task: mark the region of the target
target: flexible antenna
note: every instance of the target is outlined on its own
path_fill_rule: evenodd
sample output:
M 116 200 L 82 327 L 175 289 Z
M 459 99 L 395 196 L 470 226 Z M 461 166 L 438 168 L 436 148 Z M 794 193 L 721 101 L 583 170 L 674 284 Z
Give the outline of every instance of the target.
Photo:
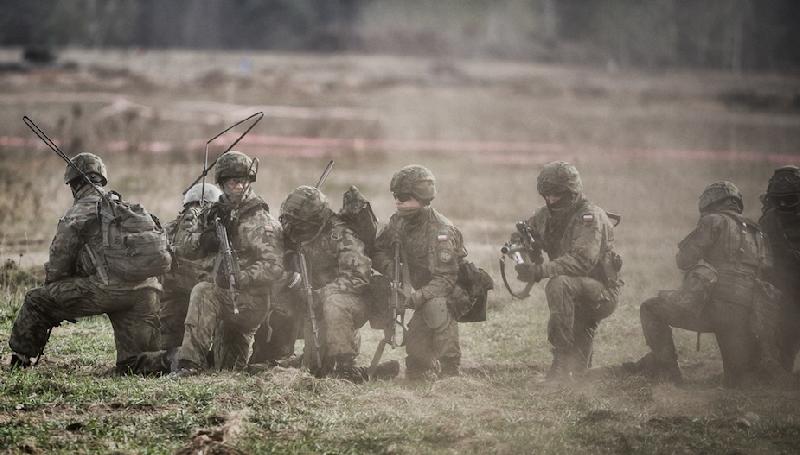
M 64 152 L 60 150 L 53 140 L 42 131 L 35 122 L 27 116 L 23 116 L 23 120 L 26 125 L 32 131 L 53 151 L 60 157 L 82 177 L 98 194 L 113 210 L 113 206 L 105 193 L 90 179 L 88 175 L 81 170 Z
M 331 172 L 332 172 L 334 164 L 334 160 L 330 160 L 326 166 L 319 179 L 316 185 L 315 186 L 316 189 L 320 189 Z
M 230 126 L 213 137 L 206 142 L 206 149 L 215 140 L 236 127 L 250 120 L 255 118 L 255 121 L 209 165 L 204 164 L 204 168 L 200 176 L 199 176 L 184 190 L 183 194 L 189 191 L 190 188 L 202 180 L 215 165 L 220 157 L 231 150 L 263 119 L 264 113 L 262 112 L 257 112 L 242 120 L 241 120 Z

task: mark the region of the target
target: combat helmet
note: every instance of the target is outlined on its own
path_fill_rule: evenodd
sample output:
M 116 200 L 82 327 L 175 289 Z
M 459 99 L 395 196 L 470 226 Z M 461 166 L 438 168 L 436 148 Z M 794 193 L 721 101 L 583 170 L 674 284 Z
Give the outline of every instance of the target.
M 555 161 L 545 165 L 537 178 L 537 190 L 541 196 L 561 194 L 567 192 L 571 193 L 575 195 L 582 193 L 583 189 L 582 182 L 579 174 L 577 168 L 573 165 L 563 161 Z
M 788 165 L 776 169 L 773 175 L 769 180 L 766 196 L 768 206 L 774 207 L 781 211 L 792 211 L 800 205 L 800 168 L 792 165 Z
M 432 172 L 428 169 L 420 165 L 412 164 L 404 167 L 394 174 L 390 183 L 390 190 L 394 195 L 403 194 L 409 194 L 426 205 L 436 197 L 436 189 L 435 178 Z
M 738 188 L 732 183 L 728 181 L 718 181 L 707 186 L 699 197 L 698 206 L 700 213 L 705 211 L 714 204 L 729 198 L 733 198 L 738 203 L 740 210 L 743 206 L 743 200 L 742 195 Z
M 199 202 L 210 203 L 217 202 L 222 192 L 216 185 L 208 183 L 198 183 L 193 186 L 184 194 L 183 205 L 185 205 L 194 202 Z
M 251 158 L 241 152 L 232 150 L 219 157 L 216 163 L 215 178 L 217 184 L 221 184 L 226 178 L 241 177 L 248 177 L 250 182 L 256 181 L 256 175 L 257 167 Z
M 71 159 L 72 163 L 86 175 L 95 174 L 102 178 L 100 185 L 104 187 L 107 183 L 107 170 L 101 158 L 94 154 L 87 152 L 83 152 L 78 154 Z M 77 178 L 81 178 L 81 174 L 70 165 L 67 165 L 64 176 L 64 180 L 65 184 L 68 184 Z
M 291 192 L 281 206 L 280 221 L 287 235 L 294 240 L 304 239 L 316 233 L 329 217 L 332 212 L 326 196 L 316 188 L 304 185 L 297 188 Z

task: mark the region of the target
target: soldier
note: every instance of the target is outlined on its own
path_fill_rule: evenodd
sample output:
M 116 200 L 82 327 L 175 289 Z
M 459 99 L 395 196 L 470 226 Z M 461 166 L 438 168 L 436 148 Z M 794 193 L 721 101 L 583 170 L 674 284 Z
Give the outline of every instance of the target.
M 314 187 L 300 186 L 290 193 L 282 205 L 280 220 L 288 241 L 305 259 L 314 298 L 316 319 L 320 324 L 320 347 L 321 371 L 314 365 L 317 352 L 313 352 L 315 343 L 311 325 L 307 324 L 305 328 L 305 340 L 304 363 L 318 375 L 329 375 L 360 383 L 368 379 L 366 369 L 355 365 L 360 345 L 360 337 L 358 331 L 368 319 L 369 304 L 367 296 L 372 261 L 365 255 L 364 244 L 356 235 L 329 207 L 326 196 Z M 399 371 L 399 364 L 390 362 L 382 365 L 378 376 L 385 379 L 395 377 Z
M 396 211 L 376 240 L 374 263 L 375 268 L 386 276 L 394 276 L 394 244 L 399 242 L 404 279 L 403 288 L 407 307 L 416 310 L 409 323 L 406 344 L 406 376 L 410 379 L 417 379 L 436 375 L 437 371 L 443 376 L 458 376 L 461 356 L 457 317 L 448 306 L 448 298 L 455 289 L 460 264 L 467 255 L 460 231 L 446 218 L 429 205 L 436 195 L 435 178 L 431 171 L 421 165 L 408 165 L 399 170 L 391 179 L 390 188 L 395 200 Z
M 553 348 L 553 361 L 545 379 L 555 381 L 581 374 L 591 365 L 593 338 L 599 322 L 615 311 L 622 281 L 617 277 L 622 261 L 614 251 L 613 227 L 606 212 L 586 199 L 579 174 L 575 166 L 562 161 L 546 164 L 537 178 L 537 189 L 545 202 L 545 206 L 537 210 L 527 222 L 536 240 L 547 254 L 550 262 L 524 263 L 516 266 L 519 280 L 533 283 L 549 277 L 545 290 L 550 316 L 548 324 L 548 339 Z
M 106 168 L 99 156 L 85 152 L 77 155 L 71 160 L 97 187 L 90 185 L 81 174 L 68 164 L 63 181 L 69 185 L 74 197 L 74 203 L 59 221 L 56 234 L 50 246 L 49 260 L 45 265 L 45 284 L 28 292 L 13 325 L 9 343 L 12 351 L 11 368 L 31 366 L 33 358 L 41 356 L 52 329 L 63 321 L 91 315 L 107 314 L 113 326 L 116 348 L 116 370 L 120 373 L 148 373 L 165 369 L 165 364 L 149 365 L 140 354 L 157 350 L 159 346 L 158 293 L 161 288 L 155 276 L 139 281 L 129 281 L 110 274 L 98 260 L 103 259 L 105 250 L 98 211 L 99 195 L 95 188 L 109 197 L 115 197 L 101 188 L 109 182 Z M 155 356 L 156 362 L 161 362 L 163 357 Z
M 217 221 L 225 227 L 239 270 L 235 280 L 234 299 L 230 294 L 229 277 L 218 259 L 214 282 L 200 282 L 192 289 L 183 340 L 175 359 L 173 370 L 180 376 L 191 375 L 208 367 L 207 355 L 213 344 L 214 367 L 218 369 L 240 369 L 246 366 L 250 356 L 254 333 L 267 315 L 272 292 L 283 285 L 287 274 L 283 266 L 283 240 L 280 225 L 270 214 L 268 204 L 253 192 L 250 184 L 256 180 L 256 163 L 242 152 L 231 151 L 219 157 L 215 170 L 216 183 L 222 188 L 223 194 L 203 215 L 200 227 L 202 233 L 178 245 L 178 255 L 191 260 L 212 255 L 220 250 L 220 240 L 217 235 L 216 225 Z
M 651 351 L 637 362 L 623 365 L 624 370 L 643 373 L 656 379 L 677 382 L 682 381 L 671 331 L 672 326 L 700 332 L 714 332 L 722 356 L 725 386 L 740 386 L 748 374 L 758 371 L 760 362 L 766 367 L 776 358 L 774 350 L 769 345 L 774 345 L 774 338 L 769 339 L 770 326 L 775 324 L 775 314 L 768 294 L 774 294 L 766 283 L 760 280 L 761 275 L 771 267 L 771 257 L 767 243 L 757 224 L 742 216 L 743 206 L 741 194 L 735 185 L 725 180 L 708 185 L 699 198 L 700 219 L 696 228 L 680 243 L 676 260 L 678 268 L 686 272 L 683 288 L 679 291 L 662 291 L 659 296 L 645 301 L 640 308 L 641 322 L 646 342 Z
M 783 294 L 781 305 L 779 338 L 781 362 L 787 371 L 793 371 L 795 359 L 800 348 L 800 282 L 797 278 L 800 274 L 800 169 L 796 166 L 785 166 L 775 170 L 774 175 L 770 178 L 765 199 L 765 210 L 759 222 L 770 243 L 775 263 L 774 282 Z
M 192 236 L 199 236 L 201 219 L 200 214 L 203 206 L 216 202 L 222 193 L 215 185 L 198 183 L 187 191 L 183 200 L 183 207 L 176 218 L 166 226 L 167 236 L 174 250 L 172 268 L 169 273 L 165 274 L 163 282 L 164 292 L 161 299 L 160 319 L 162 348 L 168 351 L 173 351 L 181 345 L 184 333 L 184 323 L 189 304 L 191 290 L 198 282 L 209 281 L 209 274 L 213 266 L 213 255 L 193 261 L 185 258 L 178 252 L 184 249 L 181 245 L 192 242 Z

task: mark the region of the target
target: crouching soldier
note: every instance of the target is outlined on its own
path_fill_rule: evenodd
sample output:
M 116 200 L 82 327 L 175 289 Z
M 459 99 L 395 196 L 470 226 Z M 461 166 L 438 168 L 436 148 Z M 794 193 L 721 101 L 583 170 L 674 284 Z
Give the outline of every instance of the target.
M 107 192 L 102 188 L 108 181 L 106 168 L 100 157 L 90 153 L 81 153 L 72 158 L 72 165 L 67 166 L 64 179 L 72 191 L 74 202 L 59 221 L 49 252 L 44 285 L 28 292 L 14 322 L 9 342 L 12 352 L 11 367 L 26 367 L 42 354 L 52 329 L 64 321 L 92 315 L 107 314 L 113 326 L 116 349 L 116 370 L 121 373 L 147 373 L 163 371 L 165 357 L 157 354 L 150 357 L 141 354 L 159 349 L 158 293 L 161 289 L 156 277 L 170 267 L 165 234 L 156 220 L 139 206 L 122 202 L 116 193 Z M 126 233 L 143 240 L 148 251 L 136 251 L 139 257 L 148 256 L 154 269 L 148 271 L 135 262 L 128 249 L 142 246 L 134 241 L 123 246 Z
M 200 281 L 210 281 L 210 273 L 213 266 L 213 255 L 195 260 L 186 259 L 181 253 L 187 249 L 183 244 L 197 245 L 197 240 L 192 240 L 193 236 L 198 237 L 201 232 L 199 227 L 201 222 L 200 216 L 202 208 L 217 201 L 222 193 L 214 184 L 198 183 L 190 188 L 184 196 L 182 208 L 176 219 L 166 225 L 167 238 L 174 249 L 172 269 L 163 278 L 164 293 L 161 298 L 160 325 L 162 349 L 172 352 L 181 345 L 184 333 L 184 323 L 188 308 L 191 290 Z
M 256 180 L 257 167 L 253 160 L 241 152 L 231 151 L 218 158 L 215 170 L 215 180 L 222 187 L 223 195 L 203 213 L 201 225 L 202 234 L 196 237 L 198 241 L 188 241 L 179 245 L 178 255 L 191 259 L 217 254 L 214 282 L 200 282 L 192 289 L 185 325 L 183 340 L 175 359 L 173 370 L 181 377 L 209 368 L 207 356 L 213 344 L 214 369 L 240 369 L 246 367 L 251 351 L 254 333 L 268 313 L 272 291 L 286 278 L 283 263 L 283 243 L 280 225 L 270 214 L 268 204 L 253 192 L 250 184 Z
M 409 323 L 406 344 L 406 375 L 409 380 L 437 376 L 454 376 L 459 374 L 461 356 L 457 317 L 448 305 L 448 299 L 455 290 L 460 264 L 467 255 L 461 233 L 451 222 L 429 205 L 436 195 L 435 178 L 431 171 L 421 165 L 409 165 L 396 172 L 390 181 L 390 190 L 394 196 L 396 211 L 376 239 L 374 267 L 386 277 L 394 277 L 395 245 L 399 246 L 403 280 L 403 290 L 408 308 L 414 309 L 414 313 Z
M 365 255 L 364 244 L 346 224 L 330 209 L 326 196 L 314 187 L 302 186 L 292 191 L 282 205 L 280 219 L 286 236 L 296 253 L 297 268 L 309 279 L 298 286 L 304 291 L 304 301 L 314 308 L 304 308 L 309 322 L 305 327 L 305 339 L 304 362 L 316 375 L 327 375 L 357 382 L 368 380 L 367 368 L 356 366 L 355 362 L 360 346 L 360 337 L 358 331 L 368 319 L 369 304 L 367 296 L 372 261 Z M 399 371 L 398 362 L 388 362 L 380 366 L 376 376 L 385 379 L 395 377 Z
M 584 198 L 582 183 L 577 169 L 569 163 L 559 161 L 546 164 L 537 178 L 537 189 L 545 202 L 545 207 L 539 208 L 526 223 L 540 249 L 547 253 L 549 261 L 545 263 L 542 258 L 516 265 L 519 279 L 533 284 L 548 277 L 545 293 L 550 313 L 548 324 L 548 339 L 553 348 L 553 361 L 545 379 L 556 382 L 583 373 L 591 365 L 594 335 L 600 321 L 612 314 L 616 307 L 622 282 L 618 275 L 622 261 L 614 250 L 614 238 L 613 227 L 606 212 Z
M 659 380 L 678 382 L 682 380 L 671 329 L 675 327 L 700 332 L 714 332 L 721 353 L 724 372 L 724 384 L 729 387 L 742 385 L 756 373 L 766 373 L 773 379 L 783 379 L 778 359 L 775 331 L 777 327 L 777 294 L 772 286 L 760 279 L 771 269 L 772 259 L 767 242 L 757 224 L 742 216 L 743 205 L 741 193 L 731 182 L 723 181 L 714 183 L 705 188 L 699 199 L 700 218 L 697 226 L 679 245 L 676 260 L 678 268 L 686 272 L 683 288 L 678 291 L 667 291 L 642 303 L 640 310 L 641 323 L 647 345 L 651 351 L 637 362 L 624 364 L 623 370 L 641 373 Z

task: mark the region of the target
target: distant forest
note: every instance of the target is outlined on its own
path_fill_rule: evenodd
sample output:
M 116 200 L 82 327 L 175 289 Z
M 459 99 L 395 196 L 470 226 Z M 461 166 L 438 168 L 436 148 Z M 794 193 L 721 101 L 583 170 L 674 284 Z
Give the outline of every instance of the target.
M 486 57 L 644 68 L 704 67 L 733 71 L 783 71 L 800 69 L 800 2 L 796 0 L 137 0 L 0 0 L 0 46 L 28 46 L 159 49 L 168 48 L 378 53 L 456 57 Z

